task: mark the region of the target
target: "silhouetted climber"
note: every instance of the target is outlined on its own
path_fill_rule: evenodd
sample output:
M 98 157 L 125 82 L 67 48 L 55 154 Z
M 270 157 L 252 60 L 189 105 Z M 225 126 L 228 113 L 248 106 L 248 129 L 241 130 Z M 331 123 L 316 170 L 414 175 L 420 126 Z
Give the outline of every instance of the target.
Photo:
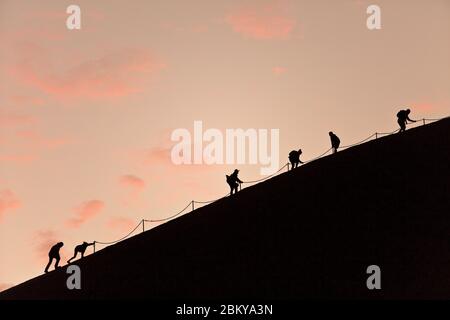
M 226 175 L 226 180 L 230 187 L 230 195 L 234 194 L 233 193 L 233 192 L 236 193 L 238 192 L 238 188 L 241 183 L 244 183 L 238 177 L 239 170 L 235 169 L 233 173 L 230 176 Z
M 336 153 L 338 148 L 339 148 L 340 143 L 340 139 L 332 132 L 330 130 L 329 134 L 331 142 L 332 149 L 332 153 Z
M 297 166 L 300 164 L 304 164 L 303 163 L 299 158 L 302 153 L 302 150 L 300 149 L 297 151 L 298 150 L 294 150 L 290 152 L 288 157 L 291 164 L 291 170 L 298 167 Z
M 81 244 L 76 246 L 74 250 L 74 256 L 67 261 L 68 264 L 70 264 L 73 259 L 75 259 L 78 253 L 81 253 L 81 258 L 85 257 L 84 256 L 84 254 L 88 246 L 94 245 L 94 243 L 90 243 L 84 242 Z
M 415 120 L 411 120 L 409 117 L 410 111 L 411 113 L 410 109 L 405 109 L 407 110 L 400 110 L 397 114 L 397 115 L 398 120 L 397 121 L 400 127 L 400 131 L 398 132 L 404 132 L 406 129 L 406 125 L 408 122 L 408 121 L 412 122 L 416 122 Z
M 56 260 L 55 265 L 55 270 L 60 266 L 58 266 L 60 259 L 60 254 L 59 252 L 61 248 L 64 244 L 63 242 L 59 242 L 53 246 L 52 247 L 49 252 L 49 261 L 45 269 L 45 273 L 48 273 L 48 270 L 54 258 Z

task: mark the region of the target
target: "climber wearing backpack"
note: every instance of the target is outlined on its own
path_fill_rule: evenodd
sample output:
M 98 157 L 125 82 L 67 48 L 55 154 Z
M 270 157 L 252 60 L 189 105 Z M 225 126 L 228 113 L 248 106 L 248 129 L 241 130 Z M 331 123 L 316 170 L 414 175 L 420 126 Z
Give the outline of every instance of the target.
M 298 167 L 296 166 L 299 166 L 299 164 L 303 164 L 303 163 L 299 158 L 302 153 L 302 151 L 300 148 L 298 151 L 296 150 L 291 151 L 289 154 L 288 158 L 291 164 L 291 170 Z
M 238 177 L 239 170 L 235 169 L 233 173 L 230 176 L 226 175 L 226 180 L 230 187 L 230 195 L 231 195 L 238 192 L 238 188 L 241 183 L 244 183 Z
M 406 123 L 407 125 L 408 121 L 413 122 L 417 122 L 415 121 L 410 119 L 409 117 L 410 111 L 411 113 L 410 109 L 405 109 L 407 110 L 400 110 L 397 114 L 398 121 L 397 119 L 397 121 L 400 127 L 400 129 L 399 133 L 402 132 L 404 132 L 406 129 Z
M 340 144 L 340 140 L 337 135 L 330 131 L 329 134 L 331 142 L 331 145 L 332 153 L 336 153 L 338 148 L 339 148 Z

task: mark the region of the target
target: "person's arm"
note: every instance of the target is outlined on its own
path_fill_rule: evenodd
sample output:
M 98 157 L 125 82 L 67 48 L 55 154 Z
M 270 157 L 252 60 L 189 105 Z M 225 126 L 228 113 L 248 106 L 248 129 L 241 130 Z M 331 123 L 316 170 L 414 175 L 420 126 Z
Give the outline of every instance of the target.
M 409 116 L 407 116 L 407 121 L 413 122 L 417 122 L 416 121 L 409 118 Z
M 95 244 L 95 242 L 91 242 L 93 243 L 89 243 L 88 246 L 91 246 Z
M 243 183 L 243 181 L 241 181 L 238 177 L 237 180 L 239 183 Z

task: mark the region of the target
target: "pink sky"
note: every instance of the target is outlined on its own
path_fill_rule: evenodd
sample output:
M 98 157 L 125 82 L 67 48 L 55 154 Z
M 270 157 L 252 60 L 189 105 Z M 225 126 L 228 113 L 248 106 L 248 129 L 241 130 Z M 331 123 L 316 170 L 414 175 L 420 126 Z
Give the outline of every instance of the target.
M 186 128 L 192 132 L 194 120 L 202 120 L 206 128 L 280 129 L 280 165 L 285 164 L 289 150 L 301 148 L 307 160 L 329 148 L 328 131 L 334 130 L 346 145 L 362 139 L 374 132 L 396 129 L 395 114 L 401 106 L 411 106 L 414 118 L 449 116 L 450 110 L 450 2 L 446 0 L 420 0 L 375 1 L 382 9 L 382 31 L 369 31 L 366 27 L 366 7 L 374 2 L 365 0 L 313 1 L 276 0 L 158 1 L 128 1 L 2 0 L 0 4 L 0 36 L 2 40 L 0 55 L 0 234 L 0 290 L 42 273 L 50 245 L 63 240 L 65 258 L 72 253 L 74 246 L 84 241 L 109 241 L 119 238 L 143 218 L 158 219 L 175 214 L 191 200 L 207 200 L 224 195 L 228 190 L 224 177 L 236 166 L 175 166 L 170 161 L 171 131 L 178 128 Z M 75 3 L 82 9 L 82 30 L 68 31 L 65 23 L 67 6 Z M 240 165 L 241 179 L 248 180 L 259 179 L 259 165 Z

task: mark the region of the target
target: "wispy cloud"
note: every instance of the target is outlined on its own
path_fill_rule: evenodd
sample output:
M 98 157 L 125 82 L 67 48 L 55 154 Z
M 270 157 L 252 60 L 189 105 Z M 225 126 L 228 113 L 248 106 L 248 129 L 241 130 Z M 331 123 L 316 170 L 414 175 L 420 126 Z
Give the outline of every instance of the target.
M 44 99 L 40 97 L 36 96 L 20 94 L 14 94 L 10 96 L 9 97 L 9 102 L 15 107 L 20 107 L 24 106 L 28 107 L 33 106 L 40 106 L 44 105 Z
M 15 112 L 4 112 L 0 111 L 0 126 L 5 127 L 7 126 L 10 127 L 24 126 L 28 125 L 35 124 L 37 121 L 36 117 Z
M 9 164 L 19 164 L 19 165 L 32 163 L 38 159 L 38 156 L 35 154 L 21 154 L 16 153 L 12 154 L 1 154 L 0 157 L 0 163 Z
M 145 190 L 146 184 L 144 180 L 134 175 L 122 175 L 119 180 L 121 186 L 125 188 L 126 194 L 124 204 L 128 206 L 131 205 L 140 205 L 140 195 Z
M 232 28 L 234 32 L 241 34 L 246 37 L 262 40 L 281 39 L 288 39 L 296 24 L 296 20 L 288 16 L 286 6 L 281 2 L 280 2 L 261 5 L 242 7 L 231 13 L 226 16 L 226 21 Z
M 98 58 L 83 62 L 70 68 L 56 72 L 52 61 L 46 58 L 44 49 L 38 48 L 37 52 L 42 52 L 34 59 L 26 58 L 21 61 L 11 68 L 11 73 L 23 83 L 63 102 L 69 102 L 75 99 L 106 99 L 124 97 L 143 91 L 143 81 L 165 69 L 166 64 L 153 56 L 148 50 L 140 49 L 130 49 L 106 55 Z M 29 43 L 31 47 L 36 46 Z
M 103 201 L 97 200 L 91 200 L 85 202 L 78 206 L 74 209 L 75 217 L 67 220 L 66 225 L 71 228 L 77 228 L 79 227 L 99 214 L 103 209 L 105 205 Z
M 277 66 L 272 68 L 272 73 L 276 75 L 277 76 L 281 75 L 287 72 L 287 69 L 285 67 Z
M 124 175 L 120 177 L 120 184 L 126 187 L 131 188 L 136 191 L 140 191 L 145 188 L 146 185 L 144 180 L 134 175 Z
M 73 140 L 66 137 L 49 137 L 41 133 L 39 129 L 25 127 L 29 124 L 35 123 L 35 118 L 27 116 L 16 116 L 3 118 L 3 121 L 8 123 L 12 130 L 3 130 L 0 135 L 0 143 L 2 146 L 0 154 L 0 163 L 21 165 L 25 164 L 29 164 L 39 159 L 41 154 L 49 150 L 61 147 L 73 142 Z M 7 128 L 6 124 L 3 128 Z
M 71 141 L 67 138 L 59 137 L 54 137 L 50 138 L 43 135 L 39 132 L 35 130 L 22 130 L 17 132 L 17 137 L 21 138 L 29 147 L 41 149 L 50 149 L 65 145 Z
M 0 224 L 3 220 L 5 215 L 16 209 L 20 208 L 22 204 L 15 194 L 15 193 L 8 189 L 5 189 L 0 191 Z

